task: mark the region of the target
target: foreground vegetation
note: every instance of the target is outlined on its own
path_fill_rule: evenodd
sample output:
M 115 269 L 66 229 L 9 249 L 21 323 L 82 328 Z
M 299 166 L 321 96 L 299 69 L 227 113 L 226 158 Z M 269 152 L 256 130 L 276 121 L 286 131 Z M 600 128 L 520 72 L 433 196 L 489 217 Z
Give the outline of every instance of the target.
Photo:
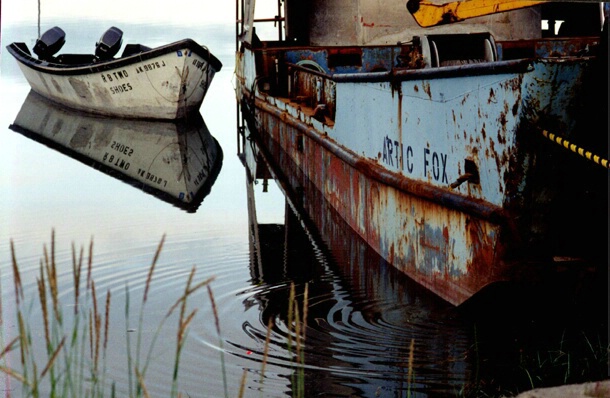
M 92 276 L 93 256 L 93 241 L 90 242 L 86 259 L 82 247 L 79 252 L 72 246 L 73 305 L 61 304 L 55 253 L 55 237 L 53 232 L 49 249 L 45 245 L 37 279 L 38 297 L 26 299 L 13 243 L 10 242 L 17 331 L 16 336 L 6 336 L 3 304 L 0 296 L 0 342 L 3 348 L 0 352 L 0 371 L 20 383 L 23 397 L 118 397 L 115 380 L 107 380 L 107 361 L 112 295 L 110 289 L 101 296 L 96 290 L 96 283 Z M 171 379 L 171 397 L 183 397 L 178 387 L 181 357 L 190 326 L 198 311 L 188 307 L 189 297 L 206 287 L 219 341 L 221 367 L 225 397 L 229 397 L 226 375 L 223 344 L 218 313 L 211 286 L 214 276 L 195 283 L 196 269 L 192 268 L 181 295 L 170 307 L 155 331 L 149 345 L 143 346 L 142 328 L 154 273 L 165 241 L 164 235 L 157 247 L 148 271 L 138 314 L 138 325 L 130 325 L 131 311 L 129 288 L 125 286 L 125 339 L 127 351 L 128 397 L 150 397 L 146 382 L 147 371 L 153 360 L 153 353 L 163 326 L 173 317 L 177 317 L 176 336 Z M 294 397 L 305 397 L 304 374 L 304 344 L 307 313 L 307 285 L 303 305 L 300 309 L 295 296 L 295 285 L 291 285 L 289 310 L 287 315 L 288 333 L 288 348 L 294 360 Z M 272 323 L 269 321 L 260 375 L 264 379 Z M 240 382 L 239 397 L 244 395 L 247 373 L 245 370 Z M 41 319 L 37 320 L 29 318 L 34 309 L 40 309 Z M 41 324 L 43 339 L 39 338 L 33 324 Z M 16 366 L 10 366 L 9 356 L 18 359 Z M 64 308 L 74 307 L 73 313 L 64 314 Z M 41 348 L 45 354 L 41 363 Z
M 190 327 L 199 310 L 190 308 L 189 301 L 196 292 L 206 289 L 218 340 L 221 370 L 225 397 L 229 396 L 223 345 L 219 317 L 212 289 L 213 277 L 196 282 L 196 268 L 192 268 L 178 297 L 168 308 L 160 323 L 148 340 L 142 336 L 147 304 L 156 267 L 163 248 L 165 236 L 159 243 L 149 266 L 141 299 L 136 302 L 139 308 L 134 315 L 128 286 L 125 286 L 125 326 L 117 328 L 110 324 L 112 300 L 111 290 L 99 294 L 92 274 L 93 258 L 93 240 L 89 245 L 87 253 L 72 246 L 72 302 L 67 304 L 59 292 L 54 233 L 49 247 L 44 247 L 37 278 L 37 298 L 25 295 L 13 241 L 10 245 L 14 295 L 15 333 L 6 336 L 5 315 L 2 300 L 9 295 L 0 294 L 0 371 L 18 383 L 25 397 L 118 397 L 116 381 L 108 379 L 108 352 L 109 332 L 113 329 L 125 330 L 127 385 L 120 388 L 127 389 L 129 397 L 149 397 L 147 375 L 153 361 L 159 358 L 153 354 L 163 327 L 170 322 L 175 322 L 172 370 L 168 377 L 172 397 L 190 396 L 179 389 L 180 362 Z M 534 356 L 524 356 L 519 359 L 519 378 L 526 378 L 530 388 L 542 387 L 547 379 L 557 380 L 561 378 L 568 384 L 573 378 L 586 379 L 586 373 L 595 375 L 592 380 L 600 380 L 604 375 L 595 373 L 608 362 L 608 346 L 603 338 L 592 340 L 585 335 L 582 340 L 588 354 L 584 365 L 560 344 L 556 350 L 542 351 Z M 305 398 L 307 390 L 305 372 L 305 343 L 308 314 L 308 286 L 297 299 L 294 284 L 291 284 L 285 321 L 287 329 L 286 346 L 294 370 L 291 374 L 292 396 Z M 484 365 L 479 358 L 480 352 L 475 335 L 472 353 L 478 358 L 472 362 L 476 367 L 472 382 L 454 393 L 458 397 L 511 396 L 511 390 L 496 391 L 497 395 L 490 392 L 488 374 L 478 367 Z M 414 362 L 415 341 L 411 340 L 409 354 L 405 370 L 405 388 L 401 396 L 411 397 L 417 394 L 417 378 Z M 265 378 L 273 321 L 271 317 L 268 324 L 261 367 L 257 374 L 262 382 Z M 239 397 L 244 396 L 248 370 L 244 370 L 241 380 L 232 382 L 239 385 Z M 138 325 L 130 325 L 130 319 L 137 318 Z M 34 319 L 31 315 L 40 313 L 40 319 Z
M 93 240 L 90 244 L 86 265 L 82 247 L 79 253 L 72 246 L 73 314 L 65 314 L 63 309 L 71 307 L 60 303 L 55 252 L 55 241 L 53 233 L 50 248 L 44 247 L 44 254 L 37 279 L 38 297 L 26 302 L 14 245 L 11 240 L 11 251 L 17 332 L 16 336 L 1 336 L 3 341 L 9 340 L 0 354 L 3 361 L 0 370 L 19 382 L 25 396 L 40 397 L 89 397 L 116 396 L 116 386 L 114 382 L 106 379 L 108 342 L 110 326 L 111 293 L 109 289 L 102 298 L 96 290 L 96 284 L 92 276 Z M 197 311 L 188 309 L 187 303 L 190 296 L 206 286 L 213 307 L 214 303 L 210 283 L 213 278 L 194 283 L 195 267 L 190 273 L 182 294 L 170 308 L 156 331 L 149 347 L 142 347 L 142 328 L 138 327 L 134 342 L 129 322 L 130 314 L 129 292 L 126 286 L 127 299 L 125 305 L 127 361 L 129 397 L 149 397 L 145 381 L 153 350 L 163 324 L 174 314 L 178 313 L 174 360 L 174 371 L 171 379 L 172 397 L 181 395 L 177 393 L 180 357 L 183 349 L 189 326 Z M 148 271 L 138 318 L 142 324 L 154 271 L 164 243 L 164 236 L 158 246 Z M 31 324 L 30 313 L 36 304 L 40 308 L 43 339 L 39 339 Z M 16 352 L 20 362 L 11 368 L 6 359 L 11 352 Z M 40 345 L 46 354 L 46 362 L 40 363 Z

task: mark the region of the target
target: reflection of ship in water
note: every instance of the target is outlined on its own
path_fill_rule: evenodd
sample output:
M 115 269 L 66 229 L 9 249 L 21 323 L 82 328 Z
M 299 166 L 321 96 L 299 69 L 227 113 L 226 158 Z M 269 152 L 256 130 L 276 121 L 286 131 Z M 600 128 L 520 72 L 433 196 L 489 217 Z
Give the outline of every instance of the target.
M 153 121 L 109 118 L 82 113 L 59 106 L 31 91 L 12 125 L 11 129 L 109 175 L 124 181 L 140 189 L 189 212 L 195 212 L 203 200 L 209 193 L 222 166 L 223 153 L 219 144 L 209 131 L 201 115 L 197 113 L 188 119 L 172 121 Z
M 481 292 L 478 297 L 459 307 L 453 307 L 397 270 L 384 260 L 349 227 L 300 170 L 273 140 L 259 141 L 260 137 L 245 127 L 239 155 L 246 168 L 251 253 L 252 299 L 246 306 L 257 306 L 261 309 L 260 325 L 244 325 L 244 330 L 257 341 L 265 341 L 267 324 L 272 320 L 270 363 L 295 370 L 294 361 L 281 352 L 291 334 L 289 312 L 290 283 L 294 282 L 297 300 L 302 306 L 306 283 L 309 294 L 304 358 L 305 364 L 304 382 L 308 397 L 331 392 L 337 397 L 406 396 L 423 397 L 496 394 L 500 391 L 520 391 L 531 388 L 526 373 L 522 372 L 523 358 L 534 358 L 541 352 L 556 350 L 559 346 L 575 360 L 570 366 L 589 372 L 596 371 L 593 351 L 582 347 L 583 340 L 599 338 L 598 331 L 608 329 L 599 320 L 607 307 L 598 305 L 605 291 L 598 286 L 604 283 L 590 274 L 587 278 L 576 278 L 577 269 L 566 270 L 555 277 L 535 282 L 514 282 Z M 256 211 L 264 208 L 265 186 L 271 191 L 275 182 L 286 199 L 282 223 L 260 223 Z M 575 375 L 572 382 L 584 382 Z M 411 358 L 411 341 L 415 350 Z M 549 383 L 564 383 L 558 379 Z
M 407 394 L 451 394 L 467 381 L 471 372 L 464 355 L 468 349 L 469 333 L 462 329 L 454 308 L 399 272 L 385 261 L 346 225 L 340 217 L 308 183 L 306 177 L 276 148 L 258 146 L 255 136 L 251 133 L 249 142 L 245 144 L 241 158 L 246 167 L 252 283 L 256 292 L 252 297 L 261 309 L 261 325 L 244 325 L 250 334 L 264 342 L 266 325 L 272 321 L 270 362 L 281 366 L 293 367 L 274 346 L 284 347 L 290 333 L 288 309 L 291 281 L 295 283 L 295 295 L 299 306 L 303 306 L 305 285 L 308 290 L 307 324 L 304 359 L 306 370 L 304 377 L 308 397 L 332 392 L 332 396 L 378 396 L 381 392 L 396 396 Z M 286 199 L 282 223 L 263 223 L 258 220 L 257 210 L 264 205 L 266 185 L 276 184 Z M 417 372 L 409 381 L 409 357 L 413 340 Z

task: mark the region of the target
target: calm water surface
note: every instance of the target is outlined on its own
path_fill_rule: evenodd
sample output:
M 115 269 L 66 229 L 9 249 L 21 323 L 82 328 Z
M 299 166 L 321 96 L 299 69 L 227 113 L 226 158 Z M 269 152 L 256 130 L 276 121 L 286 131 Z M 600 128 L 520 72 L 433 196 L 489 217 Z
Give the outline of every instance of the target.
M 230 23 L 201 26 L 122 24 L 124 43 L 139 43 L 154 46 L 189 36 L 205 45 L 223 62 L 201 109 L 203 120 L 225 155 L 217 178 L 195 213 L 187 211 L 10 129 L 30 90 L 11 56 L 2 55 L 0 152 L 0 265 L 2 273 L 3 335 L 15 333 L 14 295 L 10 265 L 10 241 L 14 246 L 26 295 L 36 302 L 36 279 L 45 244 L 48 249 L 54 231 L 62 304 L 68 312 L 73 301 L 72 246 L 87 249 L 93 240 L 93 275 L 98 292 L 111 291 L 113 302 L 107 363 L 109 380 L 115 380 L 120 397 L 128 391 L 126 334 L 138 332 L 149 342 L 171 305 L 181 294 L 191 270 L 196 267 L 196 282 L 215 277 L 211 285 L 219 315 L 221 333 L 219 338 L 208 293 L 204 289 L 191 296 L 189 306 L 198 311 L 190 329 L 180 366 L 179 391 L 190 397 L 224 397 L 224 376 L 228 396 L 237 397 L 242 373 L 246 371 L 245 396 L 283 397 L 293 395 L 293 349 L 289 348 L 288 305 L 291 283 L 301 303 L 307 286 L 309 298 L 305 352 L 305 383 L 308 396 L 364 397 L 453 396 L 473 389 L 485 397 L 523 390 L 533 386 L 603 378 L 605 369 L 598 347 L 606 347 L 607 303 L 604 289 L 591 297 L 581 294 L 606 285 L 604 276 L 587 274 L 579 291 L 573 271 L 566 269 L 560 285 L 577 296 L 531 285 L 492 291 L 468 308 L 457 310 L 396 273 L 349 232 L 329 209 L 326 228 L 319 229 L 287 205 L 284 194 L 273 181 L 250 183 L 237 154 L 235 96 L 232 83 L 234 64 L 234 27 Z M 170 317 L 158 338 L 145 383 L 152 396 L 169 396 L 177 321 Z M 67 32 L 66 52 L 92 52 L 96 40 L 114 21 L 52 21 Z M 23 40 L 32 47 L 38 29 L 35 25 L 2 23 L 3 44 Z M 151 260 L 163 235 L 166 239 L 152 282 L 143 324 L 138 323 L 137 314 Z M 571 372 L 560 371 L 552 380 L 536 378 L 542 363 L 570 362 Z M 268 321 L 273 321 L 265 375 L 261 371 Z M 2 378 L 1 389 L 18 396 L 17 381 Z M 125 322 L 125 301 L 134 302 L 129 323 Z M 35 331 L 40 312 L 33 307 L 31 317 Z M 586 285 L 590 278 L 599 284 Z

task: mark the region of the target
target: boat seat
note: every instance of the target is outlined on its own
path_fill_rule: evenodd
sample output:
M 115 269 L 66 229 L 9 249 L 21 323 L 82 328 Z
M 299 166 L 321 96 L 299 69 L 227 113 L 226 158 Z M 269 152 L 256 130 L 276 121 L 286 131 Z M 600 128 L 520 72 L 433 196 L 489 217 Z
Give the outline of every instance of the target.
M 60 54 L 55 58 L 55 62 L 60 64 L 69 65 L 81 65 L 94 63 L 98 61 L 98 59 L 95 55 L 91 54 Z
M 151 48 L 140 44 L 127 44 L 121 56 L 122 57 L 126 57 L 137 54 L 147 51 L 151 50 Z

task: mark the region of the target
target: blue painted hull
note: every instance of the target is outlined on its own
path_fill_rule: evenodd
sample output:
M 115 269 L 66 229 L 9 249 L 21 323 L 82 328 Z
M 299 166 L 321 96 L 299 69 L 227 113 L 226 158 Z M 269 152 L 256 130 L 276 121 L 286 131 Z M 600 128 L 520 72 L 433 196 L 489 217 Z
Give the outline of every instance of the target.
M 535 57 L 502 60 L 497 58 L 515 47 L 482 35 L 475 37 L 478 43 L 494 43 L 490 59 L 435 61 L 412 62 L 419 50 L 426 55 L 425 45 L 340 47 L 286 46 L 256 48 L 246 45 L 238 52 L 236 65 L 237 97 L 245 124 L 243 132 L 257 137 L 276 163 L 296 168 L 303 181 L 294 180 L 294 188 L 312 185 L 354 230 L 387 261 L 452 304 L 459 305 L 493 282 L 530 277 L 538 264 L 551 267 L 559 260 L 605 260 L 607 238 L 590 225 L 606 226 L 607 216 L 597 223 L 588 216 L 607 213 L 607 169 L 547 140 L 542 132 L 552 132 L 578 143 L 589 134 L 602 135 L 592 149 L 607 154 L 606 131 L 587 132 L 592 104 L 587 95 L 595 87 L 599 60 L 589 49 L 599 44 L 599 38 L 521 41 Z M 565 181 L 567 175 L 581 175 L 580 181 Z M 449 35 L 435 38 L 440 43 L 455 39 Z

